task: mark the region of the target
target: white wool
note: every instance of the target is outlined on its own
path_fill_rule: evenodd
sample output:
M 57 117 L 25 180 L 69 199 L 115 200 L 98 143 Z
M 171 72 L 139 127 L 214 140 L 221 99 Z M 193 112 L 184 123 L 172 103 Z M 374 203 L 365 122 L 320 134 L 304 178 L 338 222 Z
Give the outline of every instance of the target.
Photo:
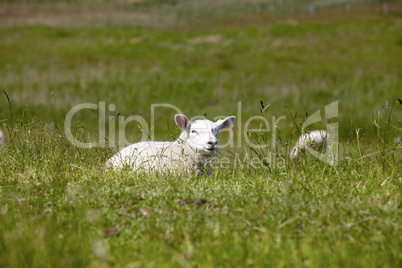
M 303 152 L 306 150 L 306 147 L 313 148 L 319 150 L 321 149 L 325 141 L 325 145 L 328 146 L 328 136 L 326 131 L 324 130 L 315 130 L 301 135 L 296 144 L 291 151 L 290 156 L 291 159 L 294 159 L 298 157 Z
M 182 174 L 187 174 L 193 172 L 200 172 L 207 171 L 209 175 L 209 165 L 216 155 L 219 147 L 218 142 L 218 135 L 219 131 L 230 126 L 236 118 L 234 116 L 215 122 L 207 120 L 198 120 L 193 122 L 189 122 L 186 116 L 178 114 L 175 117 L 176 125 L 183 130 L 178 140 L 171 142 L 159 142 L 151 141 L 135 143 L 123 149 L 107 161 L 107 166 L 117 168 L 123 168 L 127 167 L 136 171 L 154 172 Z

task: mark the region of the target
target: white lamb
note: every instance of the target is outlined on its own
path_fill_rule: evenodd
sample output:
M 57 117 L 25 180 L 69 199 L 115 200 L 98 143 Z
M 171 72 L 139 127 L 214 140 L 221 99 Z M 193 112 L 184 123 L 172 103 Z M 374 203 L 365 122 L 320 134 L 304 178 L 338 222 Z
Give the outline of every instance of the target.
M 159 142 L 151 141 L 135 143 L 125 148 L 120 151 L 107 161 L 107 166 L 117 168 L 129 167 L 135 171 L 140 170 L 147 172 L 172 173 L 179 174 L 188 174 L 193 172 L 202 173 L 206 170 L 209 176 L 210 170 L 210 164 L 216 155 L 219 148 L 218 141 L 218 132 L 229 127 L 235 121 L 235 116 L 231 116 L 224 119 L 214 122 L 207 120 L 197 120 L 191 123 L 186 116 L 181 114 L 175 114 L 175 123 L 183 131 L 177 140 L 173 142 Z
M 0 129 L 0 144 L 4 144 L 5 142 L 4 135 L 2 131 Z
M 326 131 L 324 130 L 315 130 L 301 135 L 293 149 L 291 150 L 290 157 L 292 159 L 294 159 L 301 155 L 301 153 L 305 151 L 306 147 L 313 148 L 317 150 L 321 150 L 325 142 L 325 145 L 327 148 L 328 144 L 328 136 Z

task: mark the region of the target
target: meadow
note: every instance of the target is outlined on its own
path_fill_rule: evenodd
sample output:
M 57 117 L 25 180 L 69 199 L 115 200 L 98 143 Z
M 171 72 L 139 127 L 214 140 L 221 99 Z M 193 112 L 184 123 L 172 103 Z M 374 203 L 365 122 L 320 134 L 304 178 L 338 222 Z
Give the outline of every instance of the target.
M 389 0 L 386 11 L 382 1 L 287 1 L 283 4 L 273 1 L 156 1 L 105 1 L 0 0 L 0 128 L 5 134 L 6 142 L 0 149 L 0 267 L 243 267 L 247 266 L 268 267 L 401 267 L 401 196 L 402 42 L 402 4 Z M 153 104 L 171 104 L 190 117 L 205 116 L 210 119 L 220 116 L 237 115 L 237 120 L 233 129 L 235 144 L 221 149 L 221 158 L 229 159 L 229 164 L 218 161 L 211 176 L 159 176 L 104 169 L 104 162 L 118 150 L 118 136 L 122 132 L 131 143 L 152 132 L 156 140 L 173 140 L 181 133 L 172 120 L 176 111 L 167 107 L 151 108 Z M 339 161 L 333 166 L 308 156 L 292 162 L 287 155 L 300 133 L 303 122 L 317 111 L 321 111 L 322 119 L 307 129 L 325 128 L 327 123 L 337 123 L 339 127 Z M 98 109 L 85 109 L 74 114 L 72 132 L 78 140 L 100 143 L 88 149 L 75 147 L 67 138 L 64 127 L 66 116 L 73 107 L 83 103 L 96 104 Z M 116 122 L 133 115 L 141 116 L 150 126 L 145 131 L 134 121 L 121 128 Z M 325 106 L 338 101 L 338 117 L 325 121 Z M 262 117 L 270 122 L 269 132 L 249 133 L 248 129 L 264 128 Z M 104 125 L 99 123 L 99 109 L 104 104 L 106 108 Z M 259 144 L 270 144 L 267 148 L 255 150 L 246 140 Z M 220 139 L 223 144 L 230 138 L 225 131 Z M 99 130 L 106 132 L 106 140 L 100 140 Z M 271 122 L 282 117 L 275 127 Z M 274 132 L 276 144 L 271 143 Z

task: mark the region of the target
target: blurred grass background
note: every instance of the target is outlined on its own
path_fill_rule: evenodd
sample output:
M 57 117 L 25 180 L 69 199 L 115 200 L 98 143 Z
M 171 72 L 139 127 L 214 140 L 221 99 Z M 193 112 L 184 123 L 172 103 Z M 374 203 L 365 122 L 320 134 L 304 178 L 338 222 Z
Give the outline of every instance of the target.
M 266 111 L 267 118 L 286 116 L 279 124 L 280 135 L 289 136 L 295 132 L 295 126 L 284 104 L 290 109 L 298 124 L 302 124 L 306 116 L 334 101 L 339 100 L 339 119 L 341 139 L 347 139 L 352 128 L 360 127 L 371 138 L 377 133 L 371 122 L 387 101 L 393 106 L 400 96 L 402 64 L 401 3 L 396 1 L 222 1 L 155 0 L 143 1 L 50 1 L 18 1 L 0 1 L 0 89 L 8 94 L 14 118 L 36 118 L 62 126 L 66 113 L 75 105 L 82 103 L 97 103 L 116 104 L 116 111 L 108 111 L 107 116 L 121 116 L 140 115 L 150 123 L 150 105 L 156 103 L 169 103 L 178 107 L 189 116 L 207 115 L 210 119 L 221 114 L 242 116 L 242 126 L 248 118 L 260 113 L 260 100 L 271 107 Z M 174 110 L 160 109 L 156 114 L 157 126 L 155 130 L 158 139 L 165 139 L 178 132 L 173 126 Z M 98 132 L 98 111 L 88 110 L 77 113 L 73 121 L 88 128 L 91 133 Z M 4 93 L 0 99 L 0 119 L 11 119 L 7 98 Z M 129 123 L 126 134 L 133 141 L 141 135 L 135 123 Z M 400 110 L 395 109 L 392 123 L 399 126 Z M 238 102 L 242 102 L 242 112 L 238 111 Z

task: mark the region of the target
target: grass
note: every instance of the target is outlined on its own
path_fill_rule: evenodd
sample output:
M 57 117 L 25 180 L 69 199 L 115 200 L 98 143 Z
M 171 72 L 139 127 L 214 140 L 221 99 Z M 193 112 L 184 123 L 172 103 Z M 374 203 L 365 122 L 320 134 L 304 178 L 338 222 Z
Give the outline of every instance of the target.
M 401 263 L 401 178 L 400 122 L 402 107 L 399 103 L 401 83 L 401 5 L 390 2 L 388 15 L 383 14 L 380 6 L 365 5 L 346 11 L 339 7 L 324 8 L 312 16 L 292 8 L 272 14 L 258 0 L 241 8 L 223 6 L 211 13 L 209 8 L 200 4 L 196 9 L 184 1 L 172 1 L 170 5 L 119 2 L 96 6 L 85 2 L 82 7 L 74 0 L 62 6 L 49 1 L 2 3 L 0 7 L 9 10 L 0 20 L 0 90 L 7 92 L 0 99 L 0 119 L 7 141 L 0 151 L 0 267 L 82 267 L 191 266 L 336 267 L 399 267 Z M 149 123 L 151 119 L 151 103 L 171 103 L 190 116 L 207 114 L 208 119 L 220 115 L 236 115 L 235 146 L 223 150 L 212 176 L 181 177 L 134 174 L 127 171 L 106 171 L 103 164 L 117 149 L 98 146 L 90 149 L 77 148 L 67 140 L 64 130 L 64 117 L 75 104 L 100 102 L 117 106 L 114 111 L 106 110 L 106 133 L 112 132 L 108 123 L 123 116 L 140 115 Z M 338 99 L 339 109 L 340 161 L 333 167 L 310 157 L 292 163 L 287 156 L 307 116 Z M 73 133 L 80 140 L 98 140 L 98 110 L 88 110 L 75 114 Z M 277 146 L 253 151 L 246 143 L 246 137 L 259 144 L 271 143 L 271 133 L 258 135 L 247 134 L 247 129 L 264 127 L 259 119 L 246 126 L 247 119 L 260 115 L 270 121 L 285 116 L 278 124 Z M 159 108 L 155 115 L 157 140 L 171 140 L 180 133 L 173 123 L 174 110 Z M 126 127 L 126 135 L 131 142 L 137 141 L 142 132 L 134 122 Z M 325 119 L 310 128 L 325 127 Z M 26 17 L 16 20 L 24 10 L 29 10 Z M 221 143 L 228 139 L 227 133 L 222 133 Z
M 68 145 L 62 135 L 50 131 L 41 123 L 33 123 L 25 127 L 18 127 L 12 144 L 2 151 L 0 226 L 1 266 L 98 266 L 102 265 L 123 266 L 311 266 L 397 266 L 400 260 L 400 161 L 387 158 L 389 165 L 383 167 L 377 158 L 360 162 L 356 155 L 341 161 L 335 169 L 313 159 L 287 166 L 279 172 L 248 166 L 217 170 L 211 177 L 199 177 L 177 178 L 173 176 L 156 177 L 126 172 L 101 172 L 108 152 L 103 149 L 78 149 Z

